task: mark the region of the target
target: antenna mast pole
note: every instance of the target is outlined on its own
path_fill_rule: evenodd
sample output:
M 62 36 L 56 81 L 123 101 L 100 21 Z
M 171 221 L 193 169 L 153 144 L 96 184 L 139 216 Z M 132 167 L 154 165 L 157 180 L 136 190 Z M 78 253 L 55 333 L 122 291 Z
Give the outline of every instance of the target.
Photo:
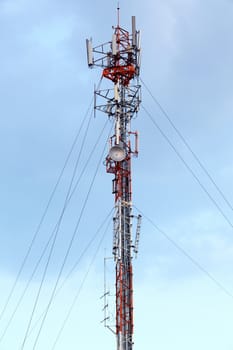
M 113 88 L 104 90 L 95 91 L 95 110 L 99 110 L 108 114 L 109 118 L 113 118 L 115 129 L 114 135 L 110 138 L 110 144 L 109 153 L 106 158 L 106 171 L 114 175 L 112 183 L 112 191 L 115 197 L 115 212 L 113 220 L 114 231 L 113 236 L 113 254 L 115 262 L 116 278 L 116 323 L 115 332 L 117 340 L 117 350 L 132 350 L 133 346 L 133 278 L 132 261 L 134 253 L 137 254 L 141 217 L 139 214 L 135 242 L 133 242 L 132 231 L 132 223 L 133 219 L 132 210 L 132 185 L 131 158 L 138 155 L 138 133 L 131 131 L 131 119 L 137 114 L 141 100 L 139 80 L 140 64 L 140 32 L 136 30 L 136 23 L 134 15 L 132 18 L 132 34 L 120 27 L 120 10 L 118 5 L 117 13 L 118 23 L 114 30 L 111 41 L 93 48 L 92 45 L 92 40 L 87 40 L 87 57 L 89 67 L 99 66 L 103 69 L 102 76 L 110 81 L 114 84 Z M 97 99 L 103 101 L 97 105 Z

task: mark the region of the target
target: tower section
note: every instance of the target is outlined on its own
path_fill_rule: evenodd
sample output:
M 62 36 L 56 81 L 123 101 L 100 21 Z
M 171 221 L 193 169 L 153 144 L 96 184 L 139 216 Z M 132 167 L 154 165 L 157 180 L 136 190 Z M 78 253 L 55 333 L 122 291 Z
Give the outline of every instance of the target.
M 115 287 L 116 289 L 116 319 L 115 332 L 117 340 L 117 350 L 131 350 L 133 346 L 133 274 L 132 261 L 135 254 L 137 254 L 140 228 L 141 217 L 138 215 L 138 220 L 136 233 L 136 237 L 133 239 L 132 228 L 133 219 L 132 206 L 132 173 L 131 168 L 132 156 L 138 156 L 138 133 L 131 130 L 131 121 L 137 114 L 141 100 L 139 80 L 140 68 L 140 32 L 136 30 L 136 23 L 134 15 L 132 18 L 132 31 L 131 33 L 120 27 L 119 20 L 119 8 L 118 11 L 118 22 L 117 26 L 113 28 L 112 40 L 93 48 L 91 40 L 86 40 L 88 64 L 90 68 L 97 66 L 102 67 L 102 77 L 106 79 L 112 83 L 112 88 L 108 89 L 95 91 L 95 109 L 105 113 L 114 120 L 114 134 L 110 137 L 109 144 L 109 152 L 105 161 L 107 173 L 113 174 L 112 187 L 112 191 L 115 201 L 115 211 L 113 221 L 113 254 L 115 263 L 116 277 Z

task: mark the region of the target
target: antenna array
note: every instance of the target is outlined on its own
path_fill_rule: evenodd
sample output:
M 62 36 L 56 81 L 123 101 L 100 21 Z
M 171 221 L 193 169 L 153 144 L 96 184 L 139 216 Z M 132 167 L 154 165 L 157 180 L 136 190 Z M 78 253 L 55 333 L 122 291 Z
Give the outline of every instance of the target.
M 132 350 L 133 344 L 133 273 L 132 265 L 133 253 L 137 256 L 141 223 L 141 215 L 138 218 L 135 241 L 133 244 L 132 233 L 132 223 L 133 219 L 132 210 L 132 181 L 131 162 L 132 156 L 138 156 L 138 132 L 131 132 L 131 119 L 137 114 L 141 100 L 141 95 L 139 82 L 141 49 L 140 46 L 140 31 L 136 31 L 136 20 L 134 16 L 132 18 L 132 34 L 119 26 L 119 8 L 118 10 L 118 24 L 114 29 L 112 40 L 99 46 L 93 47 L 91 38 L 86 40 L 88 66 L 92 68 L 96 66 L 102 68 L 102 76 L 114 83 L 113 88 L 109 89 L 95 91 L 95 110 L 101 111 L 107 114 L 109 118 L 114 118 L 115 130 L 109 141 L 109 152 L 106 158 L 105 164 L 107 173 L 113 174 L 114 178 L 112 182 L 112 192 L 115 197 L 115 212 L 113 220 L 113 256 L 115 261 L 116 277 L 116 321 L 115 332 L 117 340 L 117 350 Z M 131 141 L 132 137 L 134 138 L 133 147 Z

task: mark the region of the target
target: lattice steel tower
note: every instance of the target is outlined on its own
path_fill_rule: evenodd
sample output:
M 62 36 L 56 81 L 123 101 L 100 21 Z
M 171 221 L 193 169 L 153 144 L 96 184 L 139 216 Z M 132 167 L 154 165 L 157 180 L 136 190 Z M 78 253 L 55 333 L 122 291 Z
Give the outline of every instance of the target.
M 92 40 L 87 40 L 87 57 L 89 67 L 100 66 L 103 70 L 102 77 L 109 79 L 114 85 L 112 89 L 98 90 L 95 91 L 95 110 L 99 110 L 106 113 L 109 118 L 113 118 L 115 127 L 114 135 L 110 139 L 110 144 L 109 153 L 106 158 L 106 171 L 114 175 L 112 191 L 115 196 L 115 212 L 113 220 L 114 229 L 113 240 L 113 255 L 115 260 L 116 276 L 116 326 L 114 331 L 117 338 L 117 350 L 132 350 L 133 344 L 133 279 L 132 264 L 133 254 L 137 255 L 141 221 L 141 216 L 137 216 L 137 225 L 135 238 L 132 237 L 132 224 L 133 220 L 132 207 L 132 187 L 131 158 L 138 155 L 138 136 L 137 132 L 132 132 L 130 127 L 132 118 L 137 114 L 141 100 L 139 80 L 140 64 L 140 32 L 136 30 L 135 16 L 132 17 L 132 34 L 120 27 L 119 20 L 119 7 L 118 9 L 118 23 L 114 30 L 111 41 L 100 45 L 96 47 L 92 48 Z

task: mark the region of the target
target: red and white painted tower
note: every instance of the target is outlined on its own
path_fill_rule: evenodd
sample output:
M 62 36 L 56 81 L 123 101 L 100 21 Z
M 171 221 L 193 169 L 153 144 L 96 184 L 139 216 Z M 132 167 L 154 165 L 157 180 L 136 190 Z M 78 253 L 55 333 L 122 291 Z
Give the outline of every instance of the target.
M 140 214 L 137 219 L 137 225 L 135 238 L 132 237 L 132 223 L 133 219 L 132 208 L 132 181 L 131 164 L 132 156 L 138 156 L 138 133 L 131 131 L 131 120 L 137 114 L 141 100 L 139 80 L 140 64 L 140 32 L 136 30 L 135 17 L 132 17 L 132 34 L 120 27 L 119 14 L 119 7 L 118 10 L 118 23 L 114 30 L 111 41 L 105 43 L 93 48 L 91 40 L 87 40 L 87 57 L 89 67 L 99 66 L 103 69 L 102 76 L 111 81 L 114 85 L 112 89 L 99 90 L 95 91 L 95 110 L 99 110 L 106 113 L 109 118 L 113 118 L 115 127 L 114 134 L 110 139 L 110 144 L 109 153 L 106 159 L 106 171 L 114 175 L 112 190 L 115 197 L 115 204 L 113 246 L 113 254 L 115 262 L 116 274 L 116 323 L 115 332 L 117 339 L 117 350 L 132 350 L 133 344 L 133 277 L 132 264 L 133 254 L 137 255 L 141 221 Z

